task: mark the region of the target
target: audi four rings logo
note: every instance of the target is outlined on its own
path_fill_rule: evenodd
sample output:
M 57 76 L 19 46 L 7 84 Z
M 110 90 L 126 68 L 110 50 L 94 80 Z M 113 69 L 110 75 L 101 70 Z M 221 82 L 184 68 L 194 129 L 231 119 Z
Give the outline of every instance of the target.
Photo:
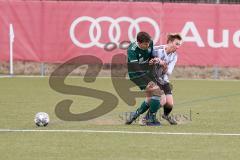
M 155 36 L 152 40 L 156 43 L 159 39 L 160 35 L 160 30 L 158 25 L 155 20 L 152 19 L 148 17 L 140 17 L 136 19 L 133 19 L 129 17 L 121 17 L 114 19 L 110 17 L 100 17 L 95 19 L 91 17 L 85 16 L 81 17 L 80 17 L 73 21 L 73 22 L 70 27 L 70 37 L 73 43 L 77 46 L 83 48 L 87 48 L 95 46 L 97 46 L 103 49 L 105 44 L 99 41 L 101 37 L 102 33 L 102 28 L 101 30 L 100 22 L 109 22 L 110 24 L 109 28 L 108 29 L 109 42 L 114 43 L 118 45 L 121 42 L 119 42 L 121 35 L 120 22 L 126 22 L 130 23 L 130 25 L 127 31 L 128 31 L 128 37 L 130 41 L 134 41 L 135 39 L 134 35 L 133 34 L 133 30 L 135 29 L 137 33 L 140 32 L 140 28 L 139 24 L 142 22 L 148 23 L 153 26 L 155 32 Z M 77 25 L 80 25 L 80 23 L 86 21 L 87 21 L 91 23 L 90 27 L 89 28 L 89 32 L 90 42 L 86 43 L 81 42 L 76 38 L 75 33 L 75 29 Z M 94 30 L 96 27 L 96 34 L 94 34 Z M 114 32 L 114 28 L 115 30 L 115 35 Z

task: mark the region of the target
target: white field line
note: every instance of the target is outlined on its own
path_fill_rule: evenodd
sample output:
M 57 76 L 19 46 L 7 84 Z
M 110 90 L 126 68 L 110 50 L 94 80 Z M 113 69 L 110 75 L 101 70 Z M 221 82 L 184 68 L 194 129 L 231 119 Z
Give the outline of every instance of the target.
M 112 130 L 50 130 L 42 129 L 44 130 L 32 129 L 0 129 L 0 132 L 49 132 L 72 133 L 105 133 L 122 134 L 143 134 L 160 135 L 175 135 L 192 136 L 240 136 L 240 133 L 214 133 L 208 132 L 210 133 L 198 132 L 148 132 L 130 131 Z

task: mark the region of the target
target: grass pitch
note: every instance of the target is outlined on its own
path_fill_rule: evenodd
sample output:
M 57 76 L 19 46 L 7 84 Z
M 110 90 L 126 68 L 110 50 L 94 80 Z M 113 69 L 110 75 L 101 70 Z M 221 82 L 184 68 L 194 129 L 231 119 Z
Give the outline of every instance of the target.
M 0 150 L 0 155 L 1 159 L 17 160 L 30 160 L 41 159 L 50 160 L 54 159 L 59 160 L 63 159 L 76 160 L 82 159 L 127 160 L 158 159 L 178 160 L 207 159 L 215 160 L 226 159 L 235 159 L 240 156 L 239 150 L 240 144 L 240 82 L 236 81 L 194 80 L 178 80 L 172 81 L 174 85 L 174 91 L 175 107 L 172 115 L 185 118 L 182 124 L 175 126 L 171 126 L 162 119 L 162 127 L 155 127 L 139 126 L 137 123 L 129 126 L 124 125 L 123 122 L 125 112 L 135 111 L 136 107 L 144 98 L 137 98 L 137 104 L 134 106 L 128 106 L 117 94 L 113 86 L 110 78 L 99 78 L 93 83 L 86 83 L 80 78 L 67 78 L 66 83 L 78 86 L 82 86 L 112 93 L 117 97 L 119 101 L 118 105 L 113 111 L 94 120 L 79 122 L 71 122 L 63 121 L 56 117 L 54 110 L 57 103 L 64 99 L 72 99 L 73 103 L 71 107 L 71 112 L 78 113 L 89 111 L 97 107 L 102 101 L 94 98 L 72 95 L 67 95 L 56 92 L 49 87 L 48 78 L 25 78 L 16 77 L 12 78 L 0 78 L 0 141 L 1 145 Z M 37 128 L 33 121 L 34 115 L 39 111 L 47 112 L 50 116 L 50 125 L 44 128 Z M 45 130 L 48 132 L 40 132 L 36 130 Z M 102 133 L 98 131 L 110 131 Z M 7 132 L 5 129 L 13 130 Z M 25 130 L 29 130 L 29 132 L 22 132 Z M 60 130 L 66 130 L 62 133 Z M 78 132 L 69 132 L 74 130 Z

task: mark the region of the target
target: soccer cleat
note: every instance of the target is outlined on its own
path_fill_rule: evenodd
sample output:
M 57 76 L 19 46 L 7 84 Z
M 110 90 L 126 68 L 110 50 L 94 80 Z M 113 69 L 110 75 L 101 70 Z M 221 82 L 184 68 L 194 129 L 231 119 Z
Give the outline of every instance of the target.
M 163 114 L 162 117 L 162 118 L 166 120 L 172 125 L 177 125 L 177 122 L 173 117 L 169 116 Z
M 156 113 L 151 113 L 148 111 L 145 117 L 141 120 L 140 125 L 147 126 L 160 126 L 161 125 L 159 121 L 158 121 L 156 117 Z
M 146 118 L 145 116 L 143 119 L 139 120 L 139 124 L 142 126 L 159 126 L 162 124 L 156 119 L 155 121 L 151 121 L 147 119 Z
M 133 124 L 131 123 L 136 120 L 132 119 L 129 119 L 131 120 L 128 120 L 124 123 L 127 125 Z
M 127 125 L 133 124 L 131 123 L 136 120 L 139 115 L 137 113 L 133 113 L 131 112 L 129 119 L 124 123 Z
M 153 121 L 155 122 L 148 122 L 147 120 L 146 125 L 147 126 L 161 126 L 161 123 L 157 120 Z

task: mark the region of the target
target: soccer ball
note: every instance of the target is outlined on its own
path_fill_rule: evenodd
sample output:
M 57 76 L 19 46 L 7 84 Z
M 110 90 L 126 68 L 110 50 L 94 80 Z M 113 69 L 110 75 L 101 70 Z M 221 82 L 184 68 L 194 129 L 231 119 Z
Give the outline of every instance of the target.
M 43 112 L 38 112 L 35 116 L 34 120 L 35 124 L 39 127 L 43 127 L 44 125 L 44 127 L 48 125 L 49 121 L 50 121 L 49 116 L 47 113 Z

